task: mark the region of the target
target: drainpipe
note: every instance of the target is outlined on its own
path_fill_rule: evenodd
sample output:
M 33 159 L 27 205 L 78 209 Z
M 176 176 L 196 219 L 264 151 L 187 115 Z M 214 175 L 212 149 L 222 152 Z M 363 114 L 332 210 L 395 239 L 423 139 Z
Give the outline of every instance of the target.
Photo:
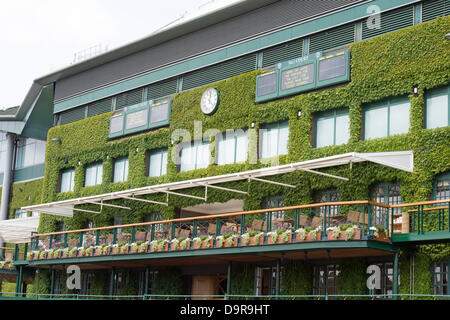
M 2 191 L 0 213 L 0 221 L 7 220 L 8 216 L 9 201 L 10 197 L 10 193 L 12 182 L 13 157 L 14 149 L 14 145 L 15 135 L 10 133 L 6 134 L 6 156 L 3 168 L 4 175 L 3 178 Z M 3 247 L 3 242 L 4 241 L 0 240 L 0 247 Z M 3 250 L 0 251 L 0 256 L 4 256 Z

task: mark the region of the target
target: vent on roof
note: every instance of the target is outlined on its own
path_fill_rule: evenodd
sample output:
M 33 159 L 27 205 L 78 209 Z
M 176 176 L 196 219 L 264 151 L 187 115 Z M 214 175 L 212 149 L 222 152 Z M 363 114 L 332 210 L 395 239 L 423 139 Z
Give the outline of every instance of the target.
M 88 117 L 104 113 L 109 112 L 112 110 L 112 99 L 111 97 L 109 98 L 103 99 L 92 103 L 88 105 Z
M 83 119 L 85 118 L 86 112 L 85 114 L 86 106 L 82 106 L 66 111 L 62 112 L 58 115 L 60 116 L 59 120 L 59 124 L 62 125 L 66 124 Z
M 275 46 L 267 49 L 262 52 L 263 55 L 262 66 L 264 68 L 275 65 L 277 63 L 290 60 L 299 57 L 303 56 L 303 39 L 299 39 L 291 42 Z
M 351 23 L 328 30 L 314 34 L 310 38 L 310 47 L 309 52 L 313 53 L 321 51 L 325 51 L 334 48 L 340 47 L 355 42 L 355 24 Z
M 143 88 L 136 88 L 138 89 L 131 90 L 117 95 L 116 104 L 116 110 L 119 110 L 124 108 L 124 107 L 136 104 L 143 102 Z
M 414 24 L 414 6 L 406 6 L 390 11 L 381 13 L 380 23 L 381 21 L 381 27 L 377 29 L 375 28 L 369 29 L 368 24 L 368 20 L 363 20 L 362 35 L 363 40 L 378 36 L 387 33 L 411 26 Z
M 257 54 L 250 54 L 245 56 L 227 61 L 192 72 L 183 77 L 183 90 L 187 90 L 222 80 L 244 73 L 254 70 L 256 70 L 257 62 Z
M 174 79 L 170 79 L 153 84 L 152 84 L 148 86 L 147 100 L 153 100 L 158 98 L 167 96 L 173 94 L 177 92 L 177 78 L 172 78 Z
M 439 16 L 443 16 L 450 15 L 450 0 L 433 0 L 431 1 L 427 1 L 422 3 L 422 21 L 425 22 L 430 21 L 438 17 Z

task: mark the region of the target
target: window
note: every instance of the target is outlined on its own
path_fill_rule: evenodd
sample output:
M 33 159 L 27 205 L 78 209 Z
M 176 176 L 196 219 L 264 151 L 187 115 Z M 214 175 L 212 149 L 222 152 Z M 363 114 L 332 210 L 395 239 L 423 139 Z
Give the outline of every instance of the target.
M 166 234 L 168 234 L 170 225 L 166 223 L 164 224 L 154 224 L 155 235 L 155 239 L 158 239 L 158 236 L 163 236 Z M 158 212 L 154 212 L 146 216 L 144 222 L 148 222 L 161 221 L 165 220 L 162 214 Z M 149 225 L 147 231 L 147 232 L 151 232 L 152 226 L 153 225 Z
M 14 211 L 14 219 L 25 218 L 27 217 L 27 211 L 19 209 Z
M 217 164 L 220 165 L 246 161 L 247 157 L 248 147 L 248 139 L 247 132 L 241 129 L 234 131 L 228 131 L 224 134 L 218 135 L 217 138 L 216 150 L 217 158 Z
M 94 273 L 90 272 L 82 272 L 81 275 L 81 285 L 80 294 L 83 295 L 90 295 L 91 293 L 91 288 L 94 276 Z
M 338 202 L 340 198 L 340 192 L 336 189 L 330 189 L 326 190 L 319 190 L 314 193 L 313 198 L 314 203 L 315 203 Z M 329 212 L 330 216 L 334 216 L 338 215 L 339 207 L 337 206 L 330 206 L 330 210 Z M 316 216 L 324 216 L 325 214 L 325 207 L 318 207 L 320 208 L 316 208 Z
M 367 268 L 369 277 L 373 282 L 371 283 L 368 282 L 368 293 L 379 298 L 385 298 L 384 294 L 388 296 L 388 298 L 392 298 L 393 278 L 393 262 L 382 262 L 378 263 L 373 263 Z
M 263 126 L 260 130 L 260 158 L 268 158 L 280 155 L 288 154 L 287 146 L 288 142 L 289 132 L 288 121 L 284 121 L 276 123 Z
M 85 176 L 85 186 L 92 186 L 97 185 L 102 183 L 102 179 L 103 169 L 102 163 L 94 163 L 96 164 L 91 164 L 87 166 L 86 165 Z
M 151 294 L 152 294 L 154 290 L 155 282 L 158 272 L 159 271 L 148 271 L 148 282 L 146 287 L 146 272 L 145 270 L 140 272 L 139 273 L 138 294 L 138 295 Z M 147 292 L 144 291 L 147 287 Z
M 371 187 L 370 197 L 372 201 L 380 203 L 392 205 L 404 203 L 400 194 L 400 186 L 399 182 L 386 182 L 376 184 Z M 372 224 L 385 225 L 388 218 L 387 209 L 375 206 L 374 209 L 374 214 L 372 217 Z M 394 208 L 393 211 L 394 215 L 400 215 L 398 216 L 394 216 L 394 223 L 401 223 L 401 208 Z
M 322 113 L 318 114 L 315 122 L 316 130 L 316 136 L 315 145 L 317 148 L 326 146 L 335 145 L 339 145 L 347 143 L 349 139 L 349 119 L 348 110 L 340 109 L 338 110 L 334 110 L 330 112 Z
M 445 88 L 441 88 L 427 92 L 426 97 L 425 127 L 428 129 L 440 127 L 444 127 L 449 126 L 450 122 L 450 86 Z
M 276 295 L 276 267 L 256 267 L 256 284 L 255 288 L 256 290 L 255 294 L 259 296 L 264 295 Z M 281 275 L 282 273 L 280 269 L 280 289 L 281 287 Z
M 192 170 L 202 168 L 206 168 L 209 164 L 209 158 L 210 154 L 209 149 L 209 141 L 205 142 L 205 141 L 198 140 L 191 143 L 182 145 L 180 160 L 180 172 Z
M 164 175 L 167 173 L 167 162 L 168 150 L 166 149 L 160 149 L 158 150 L 149 150 L 147 154 L 148 160 L 147 159 L 148 176 L 152 177 L 156 177 Z
M 114 218 L 114 223 L 115 227 L 117 225 L 123 225 L 123 217 L 120 215 L 115 215 Z M 117 228 L 117 235 L 118 235 L 122 234 L 122 228 Z
M 69 169 L 65 169 L 61 171 L 60 178 L 60 192 L 66 192 L 73 191 L 74 189 L 74 181 L 75 171 L 74 167 Z
M 128 168 L 129 166 L 128 157 L 123 157 L 121 158 L 117 158 L 114 162 L 114 170 L 113 181 L 114 183 L 119 182 L 123 182 L 127 180 L 128 176 Z
M 407 133 L 409 128 L 409 118 L 410 102 L 408 98 L 395 98 L 371 105 L 365 108 L 364 115 L 364 138 L 365 140 L 384 137 L 399 134 Z
M 38 140 L 26 138 L 24 138 L 19 141 L 18 145 L 16 163 L 16 168 L 18 169 L 33 166 L 39 164 L 45 163 L 45 156 L 46 142 Z
M 339 265 L 322 265 L 318 266 L 314 266 L 313 277 L 313 295 L 334 295 L 338 294 L 338 280 L 340 272 L 340 268 Z
M 282 194 L 281 194 L 274 196 L 270 196 L 263 199 L 262 206 L 263 209 L 280 208 L 284 207 L 285 205 L 285 196 Z M 275 212 L 271 212 L 271 220 L 275 222 L 275 219 L 284 219 L 284 211 L 277 211 Z
M 0 132 L 0 173 L 4 172 L 4 166 L 6 163 L 6 148 L 7 142 L 6 137 L 6 133 L 2 132 Z
M 55 227 L 55 232 L 64 232 L 65 230 L 65 226 L 64 222 L 56 222 Z M 63 240 L 63 235 L 61 234 L 55 236 L 55 242 L 62 242 Z
M 435 295 L 449 295 L 449 286 L 448 282 L 450 274 L 449 273 L 449 264 L 450 260 L 447 259 L 442 261 L 436 262 L 432 264 L 433 286 L 433 290 Z
M 448 199 L 450 198 L 450 172 L 446 172 L 446 173 L 441 174 L 436 177 L 433 186 L 433 200 L 437 200 Z

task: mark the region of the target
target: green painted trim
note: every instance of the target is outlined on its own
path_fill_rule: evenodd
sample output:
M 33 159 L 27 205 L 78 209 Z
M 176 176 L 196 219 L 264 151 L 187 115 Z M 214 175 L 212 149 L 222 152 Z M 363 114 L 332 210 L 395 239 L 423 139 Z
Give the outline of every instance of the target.
M 48 265 L 75 264 L 99 262 L 123 261 L 138 260 L 165 259 L 187 257 L 195 257 L 217 255 L 252 254 L 259 253 L 296 251 L 334 249 L 365 248 L 392 252 L 396 252 L 397 248 L 388 243 L 384 242 L 369 240 L 353 240 L 355 241 L 333 240 L 329 241 L 325 240 L 323 241 L 315 241 L 309 242 L 268 245 L 255 246 L 200 249 L 183 250 L 177 251 L 157 252 L 138 254 L 122 254 L 103 256 L 77 257 L 71 258 L 57 259 L 35 260 L 29 261 L 29 266 Z
M 45 163 L 37 165 L 36 165 L 19 169 L 16 170 L 14 174 L 14 182 L 22 182 L 24 181 L 36 179 L 43 178 L 45 173 Z
M 116 83 L 106 87 L 90 92 L 56 103 L 54 109 L 54 113 L 58 113 L 97 100 L 126 91 L 130 90 L 195 70 L 210 65 L 226 60 L 234 58 L 269 47 L 274 46 L 292 40 L 301 38 L 310 34 L 342 24 L 367 17 L 367 5 L 378 5 L 383 12 L 394 8 L 419 2 L 419 0 L 374 0 L 369 3 L 357 6 L 331 14 L 288 28 L 278 31 L 219 50 L 166 67 L 154 71 L 149 73 Z
M 442 243 L 446 242 L 450 242 L 450 232 L 446 230 L 442 231 L 434 231 L 426 232 L 422 234 L 415 233 L 399 234 L 394 234 L 391 238 L 392 243 L 415 242 L 419 242 L 422 244 L 429 242 L 438 242 Z

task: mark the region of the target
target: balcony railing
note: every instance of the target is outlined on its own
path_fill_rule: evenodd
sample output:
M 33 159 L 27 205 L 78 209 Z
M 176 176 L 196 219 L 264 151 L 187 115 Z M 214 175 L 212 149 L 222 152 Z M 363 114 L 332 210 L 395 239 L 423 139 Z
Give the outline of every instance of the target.
M 149 253 L 165 251 L 177 251 L 216 248 L 296 243 L 307 241 L 360 240 L 375 240 L 389 242 L 393 234 L 408 233 L 423 234 L 430 231 L 450 231 L 449 226 L 450 217 L 449 213 L 450 199 L 443 200 L 395 205 L 389 205 L 368 201 L 355 201 L 322 203 L 213 215 L 113 226 L 32 235 L 30 244 L 16 245 L 15 260 L 22 258 L 28 260 L 56 259 L 108 255 Z

